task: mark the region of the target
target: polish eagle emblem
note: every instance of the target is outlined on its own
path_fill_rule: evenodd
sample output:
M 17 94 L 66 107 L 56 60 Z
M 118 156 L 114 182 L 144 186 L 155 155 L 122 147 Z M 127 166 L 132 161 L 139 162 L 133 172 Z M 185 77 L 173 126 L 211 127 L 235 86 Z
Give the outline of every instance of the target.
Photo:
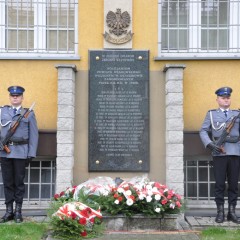
M 121 36 L 122 34 L 126 34 L 127 32 L 128 31 L 124 29 L 130 25 L 130 21 L 131 22 L 129 13 L 126 11 L 125 10 L 122 14 L 121 11 L 122 10 L 118 8 L 116 12 L 110 11 L 107 13 L 106 20 L 107 25 L 110 29 L 109 32 L 117 36 Z

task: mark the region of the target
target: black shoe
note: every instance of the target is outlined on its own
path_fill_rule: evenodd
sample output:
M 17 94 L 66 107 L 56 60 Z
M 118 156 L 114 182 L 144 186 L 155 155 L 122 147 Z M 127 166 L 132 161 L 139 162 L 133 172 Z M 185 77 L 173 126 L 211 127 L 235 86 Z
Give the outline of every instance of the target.
M 240 224 L 240 217 L 239 219 L 235 213 L 235 205 L 229 205 L 229 211 L 227 216 L 227 220 L 230 221 L 234 222 L 235 223 Z
M 15 214 L 6 212 L 4 216 L 0 219 L 0 223 L 2 223 L 10 221 L 14 219 L 14 215 Z
M 235 213 L 228 213 L 227 218 L 228 221 L 231 221 L 235 223 L 240 224 L 240 218 L 237 217 Z
M 21 210 L 22 208 L 22 204 L 16 203 L 16 207 L 14 217 L 14 219 L 16 223 L 19 223 L 23 222 L 22 214 Z
M 14 219 L 16 223 L 20 223 L 23 222 L 22 214 L 18 212 L 16 212 L 14 218 Z
M 222 204 L 218 204 L 217 207 L 217 215 L 215 219 L 215 222 L 218 223 L 223 223 L 224 221 L 225 216 L 224 213 L 224 205 Z

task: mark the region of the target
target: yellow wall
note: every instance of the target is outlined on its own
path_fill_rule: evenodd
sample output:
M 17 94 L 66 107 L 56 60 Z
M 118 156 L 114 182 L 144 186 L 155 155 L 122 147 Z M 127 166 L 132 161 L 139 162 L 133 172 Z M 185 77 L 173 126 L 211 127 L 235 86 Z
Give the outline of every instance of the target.
M 33 101 L 36 101 L 35 110 L 37 114 L 39 129 L 56 129 L 57 109 L 57 73 L 56 64 L 76 64 L 78 71 L 88 71 L 88 50 L 93 49 L 103 49 L 103 32 L 104 18 L 103 16 L 104 0 L 79 0 L 79 49 L 80 61 L 54 60 L 49 61 L 43 60 L 0 60 L 0 105 L 8 104 L 8 95 L 7 88 L 11 85 L 23 85 L 26 89 L 24 106 L 29 107 Z M 229 85 L 234 89 L 232 97 L 233 101 L 233 107 L 238 109 L 240 100 L 240 80 L 239 82 L 240 70 L 238 60 L 213 61 L 154 61 L 154 57 L 157 57 L 158 27 L 158 0 L 133 0 L 133 49 L 145 49 L 150 50 L 150 71 L 161 71 L 166 63 L 183 63 L 187 65 L 184 71 L 184 109 L 185 131 L 198 130 L 207 110 L 216 107 L 214 91 L 220 86 Z
M 25 87 L 24 100 L 23 106 L 28 107 L 33 103 L 31 102 L 37 102 L 34 109 L 36 113 L 38 121 L 38 125 L 40 129 L 56 129 L 57 99 L 57 69 L 55 69 L 55 63 L 52 61 L 26 61 L 22 60 L 14 61 L 6 60 L 8 61 L 0 60 L 0 74 L 1 72 L 0 81 L 0 104 L 2 105 L 9 104 L 9 93 L 7 90 L 8 87 L 12 85 L 19 85 Z
M 215 91 L 220 87 L 225 86 L 229 86 L 233 88 L 232 99 L 232 103 L 231 107 L 235 109 L 240 108 L 240 62 L 236 60 L 216 61 L 188 61 L 184 62 L 187 66 L 184 72 L 184 123 L 185 127 L 184 128 L 186 131 L 199 130 L 207 112 L 209 109 L 213 109 L 217 108 Z
M 57 72 L 55 65 L 60 63 L 67 64 L 76 64 L 78 71 L 84 70 L 84 71 L 88 70 L 88 50 L 93 49 L 103 49 L 103 30 L 104 18 L 103 16 L 104 0 L 79 0 L 79 26 L 78 30 L 79 34 L 79 54 L 81 58 L 81 61 L 53 60 L 48 61 L 44 60 L 0 60 L 0 71 L 1 75 L 0 80 L 0 105 L 4 105 L 9 103 L 7 88 L 11 85 L 20 85 L 26 88 L 24 106 L 27 107 L 34 101 L 36 102 L 35 109 L 38 121 L 38 125 L 40 129 L 56 129 L 57 113 Z M 134 30 L 133 45 L 133 49 L 150 49 L 151 68 L 159 69 L 155 66 L 163 65 L 153 61 L 153 57 L 157 55 L 157 0 L 133 0 L 133 32 Z

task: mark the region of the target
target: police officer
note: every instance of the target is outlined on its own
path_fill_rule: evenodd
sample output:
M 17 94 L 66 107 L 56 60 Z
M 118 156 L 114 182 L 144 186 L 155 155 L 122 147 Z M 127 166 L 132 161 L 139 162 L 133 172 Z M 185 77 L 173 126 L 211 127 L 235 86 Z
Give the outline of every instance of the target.
M 6 222 L 14 219 L 18 223 L 23 222 L 22 213 L 22 206 L 25 189 L 24 181 L 25 175 L 25 166 L 28 166 L 31 159 L 36 157 L 36 154 L 38 142 L 38 131 L 37 124 L 34 112 L 32 110 L 27 118 L 22 118 L 19 125 L 7 145 L 10 150 L 10 154 L 4 150 L 0 151 L 1 161 L 1 166 L 4 189 L 6 209 L 6 213 L 0 220 L 0 222 Z M 0 114 L 1 142 L 4 139 L 9 130 L 9 129 L 20 116 L 27 110 L 22 107 L 22 103 L 24 99 L 23 94 L 25 90 L 22 86 L 12 86 L 8 88 L 10 101 L 11 106 L 4 106 L 0 108 L 1 112 Z M 16 202 L 15 213 L 13 210 L 13 203 Z
M 205 147 L 211 150 L 213 159 L 213 168 L 215 180 L 215 200 L 217 207 L 217 215 L 215 221 L 218 223 L 222 223 L 225 217 L 224 212 L 224 198 L 225 182 L 227 179 L 228 185 L 228 211 L 227 220 L 240 224 L 240 220 L 235 213 L 235 208 L 237 203 L 238 191 L 238 181 L 240 165 L 240 158 L 239 123 L 239 117 L 236 121 L 226 139 L 222 147 L 215 144 L 215 143 L 234 116 L 238 116 L 239 111 L 230 109 L 232 88 L 228 87 L 223 87 L 218 89 L 215 93 L 217 96 L 218 109 L 211 110 L 207 112 L 205 119 L 200 130 L 200 137 Z M 210 137 L 211 134 L 212 140 Z

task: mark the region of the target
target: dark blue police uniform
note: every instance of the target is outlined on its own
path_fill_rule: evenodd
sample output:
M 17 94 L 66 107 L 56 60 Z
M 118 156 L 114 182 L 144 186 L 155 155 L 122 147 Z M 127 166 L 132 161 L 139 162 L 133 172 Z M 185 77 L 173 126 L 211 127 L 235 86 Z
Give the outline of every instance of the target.
M 25 179 L 25 166 L 28 165 L 31 159 L 36 157 L 36 154 L 38 142 L 38 131 L 37 124 L 34 112 L 32 110 L 27 118 L 22 118 L 19 125 L 8 143 L 8 148 L 10 149 L 10 153 L 8 153 L 4 150 L 0 151 L 1 161 L 1 165 L 4 189 L 6 209 L 6 213 L 0 220 L 0 222 L 5 222 L 13 219 L 17 222 L 22 222 L 22 216 L 21 212 L 24 194 L 25 192 L 24 177 Z M 0 130 L 1 141 L 5 138 L 10 128 L 19 117 L 24 114 L 26 110 L 20 106 L 16 109 L 13 108 L 13 106 L 4 106 L 0 108 L 1 112 L 0 116 L 1 124 L 1 132 Z M 21 96 L 25 90 L 22 86 L 12 86 L 8 88 L 8 90 L 11 96 Z M 16 208 L 13 214 L 13 205 L 14 201 L 16 204 Z
M 219 108 L 207 112 L 205 119 L 200 130 L 200 137 L 205 147 L 209 148 L 212 152 L 213 160 L 213 168 L 215 180 L 215 200 L 217 207 L 217 216 L 215 220 L 216 222 L 220 223 L 224 221 L 224 200 L 225 182 L 227 179 L 228 185 L 228 203 L 229 207 L 228 212 L 227 219 L 236 223 L 240 223 L 240 219 L 236 216 L 235 212 L 235 208 L 237 203 L 238 191 L 238 181 L 240 166 L 240 140 L 239 142 L 240 137 L 239 130 L 240 126 L 239 115 L 239 110 L 224 109 L 226 108 L 221 109 Z M 237 118 L 231 130 L 222 146 L 217 146 L 215 143 L 222 135 L 228 125 L 234 117 L 238 117 Z M 227 98 L 231 96 L 232 90 L 230 87 L 224 87 L 219 89 L 214 93 L 219 97 L 223 97 L 223 102 L 225 97 Z M 223 153 L 221 147 L 225 148 Z M 212 140 L 210 137 L 211 134 Z

